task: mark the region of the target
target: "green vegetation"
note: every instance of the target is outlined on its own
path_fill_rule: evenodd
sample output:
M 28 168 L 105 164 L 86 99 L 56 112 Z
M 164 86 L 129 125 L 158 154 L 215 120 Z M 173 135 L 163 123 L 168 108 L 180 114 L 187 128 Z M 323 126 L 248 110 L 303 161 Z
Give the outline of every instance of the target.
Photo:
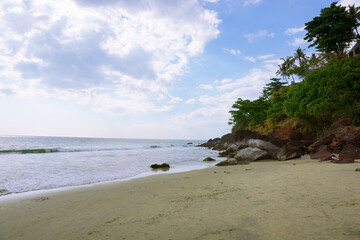
M 305 39 L 314 43 L 309 46 L 315 46 L 319 52 L 308 57 L 301 48 L 296 49 L 294 55 L 286 58 L 282 58 L 283 62 L 276 73 L 287 82 L 281 82 L 281 78 L 274 78 L 264 87 L 262 95 L 254 101 L 238 99 L 232 107 L 229 124 L 233 125 L 233 130 L 242 129 L 261 129 L 264 133 L 269 128 L 276 125 L 280 122 L 287 124 L 295 124 L 299 123 L 314 134 L 321 133 L 339 118 L 351 118 L 354 124 L 359 124 L 360 110 L 360 57 L 338 59 L 340 56 L 354 39 L 360 39 L 357 29 L 360 25 L 360 7 L 351 6 L 347 8 L 333 3 L 330 7 L 322 9 L 320 16 L 305 24 L 307 32 Z M 294 76 L 303 81 L 294 83 Z M 288 83 L 291 78 L 293 83 Z
M 310 47 L 314 46 L 319 51 L 327 54 L 332 53 L 336 53 L 337 56 L 344 54 L 344 50 L 348 47 L 351 42 L 356 39 L 360 40 L 360 36 L 356 29 L 359 27 L 360 7 L 350 6 L 347 10 L 347 8 L 337 4 L 337 2 L 333 2 L 330 7 L 327 7 L 321 10 L 320 16 L 316 17 L 311 21 L 305 24 L 307 33 L 304 39 L 312 43 Z

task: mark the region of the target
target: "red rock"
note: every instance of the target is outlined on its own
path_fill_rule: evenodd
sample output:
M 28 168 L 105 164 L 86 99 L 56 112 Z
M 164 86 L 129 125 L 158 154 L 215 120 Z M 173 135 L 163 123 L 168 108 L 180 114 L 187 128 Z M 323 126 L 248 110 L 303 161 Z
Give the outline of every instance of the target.
M 313 154 L 310 154 L 310 158 L 313 159 L 320 159 L 320 161 L 324 161 L 331 160 L 332 154 L 332 153 L 328 151 L 327 146 L 323 146 L 320 151 L 317 152 Z
M 356 159 L 360 159 L 360 148 L 355 146 L 351 144 L 346 144 L 342 150 L 339 155 L 339 160 L 333 162 L 336 163 L 354 163 L 355 158 Z

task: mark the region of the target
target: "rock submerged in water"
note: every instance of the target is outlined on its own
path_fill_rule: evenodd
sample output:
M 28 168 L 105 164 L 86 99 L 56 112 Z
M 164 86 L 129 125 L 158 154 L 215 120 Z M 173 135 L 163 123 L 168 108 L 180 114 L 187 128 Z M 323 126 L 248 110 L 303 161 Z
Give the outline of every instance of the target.
M 162 169 L 169 168 L 170 168 L 170 165 L 166 163 L 162 163 L 164 164 L 152 164 L 150 167 L 153 169 L 159 169 L 164 168 Z
M 209 162 L 216 161 L 216 160 L 210 157 L 208 157 L 203 160 L 205 162 Z

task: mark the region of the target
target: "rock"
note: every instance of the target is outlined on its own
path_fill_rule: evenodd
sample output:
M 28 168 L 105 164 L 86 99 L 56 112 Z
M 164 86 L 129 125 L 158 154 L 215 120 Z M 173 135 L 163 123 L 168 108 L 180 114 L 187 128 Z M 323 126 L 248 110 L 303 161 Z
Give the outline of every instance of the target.
M 281 161 L 287 160 L 300 157 L 305 154 L 307 153 L 307 149 L 303 142 L 301 141 L 291 141 L 284 145 L 278 152 L 277 159 Z
M 332 158 L 332 153 L 328 151 L 327 146 L 323 146 L 321 150 L 316 153 L 312 154 L 310 154 L 310 158 L 313 159 L 319 159 L 320 161 L 324 161 L 331 160 Z
M 326 145 L 335 153 L 340 153 L 347 144 L 351 144 L 357 147 L 360 147 L 360 126 L 351 126 L 351 119 L 343 119 L 336 122 L 326 131 L 324 133 L 322 137 L 307 149 L 312 153 L 317 152 L 321 149 Z
M 263 159 L 269 156 L 268 152 L 257 148 L 248 147 L 240 150 L 236 153 L 235 158 L 237 161 L 254 161 Z
M 166 168 L 170 168 L 170 165 L 166 163 L 162 163 L 164 164 L 152 164 L 150 167 L 153 169 Z
M 356 168 L 355 170 L 356 172 L 360 172 L 360 168 Z
M 203 161 L 206 162 L 216 161 L 216 160 L 210 157 L 205 158 Z
M 249 147 L 256 148 L 267 151 L 272 158 L 277 159 L 277 152 L 278 152 L 280 148 L 269 142 L 258 139 L 249 139 L 247 143 Z
M 339 160 L 335 160 L 334 163 L 354 163 L 355 158 L 356 159 L 360 159 L 360 148 L 355 146 L 351 144 L 346 144 L 340 153 L 339 156 Z
M 233 158 L 229 158 L 229 159 L 222 161 L 216 164 L 215 166 L 225 166 L 236 165 L 238 164 L 237 160 Z

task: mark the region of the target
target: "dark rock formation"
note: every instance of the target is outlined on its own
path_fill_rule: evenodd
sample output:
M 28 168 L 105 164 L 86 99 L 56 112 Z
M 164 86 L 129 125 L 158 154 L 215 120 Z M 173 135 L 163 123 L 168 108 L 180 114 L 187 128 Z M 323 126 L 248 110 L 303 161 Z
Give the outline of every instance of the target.
M 164 164 L 152 164 L 150 167 L 153 169 L 166 168 L 170 168 L 170 165 L 166 163 L 162 163 Z
M 234 165 L 238 165 L 238 161 L 237 160 L 233 158 L 229 158 L 229 159 L 223 161 L 216 164 L 216 166 L 227 166 Z
M 306 142 L 300 141 L 291 141 L 286 144 L 279 150 L 277 155 L 277 159 L 281 161 L 297 158 L 305 154 L 307 154 L 307 151 Z
M 355 158 L 356 159 L 360 159 L 360 148 L 352 144 L 348 144 L 346 145 L 345 145 L 341 152 L 340 152 L 338 160 L 334 161 L 334 163 L 354 163 Z
M 208 157 L 203 160 L 205 162 L 209 162 L 216 161 L 216 160 L 210 157 Z
M 321 150 L 316 153 L 310 154 L 310 158 L 313 159 L 319 159 L 321 161 L 327 161 L 332 159 L 332 154 L 329 150 L 328 152 L 327 146 L 323 146 Z

